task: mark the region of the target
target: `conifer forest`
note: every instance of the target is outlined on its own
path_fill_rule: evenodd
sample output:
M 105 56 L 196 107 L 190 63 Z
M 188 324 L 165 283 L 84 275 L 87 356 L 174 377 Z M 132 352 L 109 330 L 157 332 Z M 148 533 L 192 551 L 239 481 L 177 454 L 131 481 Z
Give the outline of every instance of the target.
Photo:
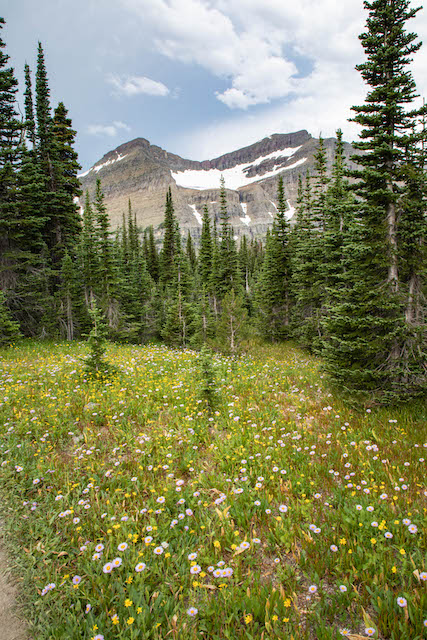
M 426 503 L 425 475 L 427 363 L 427 106 L 419 96 L 410 65 L 422 45 L 410 22 L 421 9 L 408 0 L 373 0 L 364 3 L 367 25 L 359 37 L 365 56 L 357 68 L 366 88 L 365 103 L 352 106 L 352 120 L 361 127 L 350 169 L 346 162 L 342 130 L 337 125 L 332 172 L 328 172 L 324 141 L 320 136 L 313 171 L 299 178 L 296 213 L 290 222 L 283 177 L 277 179 L 277 211 L 265 239 L 237 238 L 230 221 L 226 183 L 221 178 L 219 217 L 205 205 L 199 242 L 181 232 L 171 189 L 166 192 L 161 242 L 154 226 L 140 227 L 130 198 L 120 226 L 112 230 L 101 178 L 93 195 L 82 193 L 72 120 L 65 104 L 52 105 L 48 61 L 39 42 L 35 69 L 25 64 L 25 87 L 19 87 L 2 34 L 7 23 L 0 17 L 0 388 L 0 511 L 29 630 L 21 639 L 172 639 L 319 640 L 375 638 L 386 640 L 422 640 L 427 630 Z M 17 105 L 20 88 L 25 104 Z

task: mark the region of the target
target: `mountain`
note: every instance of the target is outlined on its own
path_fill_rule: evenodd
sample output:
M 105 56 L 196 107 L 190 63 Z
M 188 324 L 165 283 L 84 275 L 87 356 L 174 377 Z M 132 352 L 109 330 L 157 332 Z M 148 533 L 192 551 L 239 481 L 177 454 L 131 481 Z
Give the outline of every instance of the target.
M 163 222 L 166 190 L 171 186 L 175 211 L 182 231 L 186 235 L 188 229 L 196 240 L 200 237 L 203 208 L 207 203 L 211 216 L 219 217 L 219 196 L 220 176 L 224 175 L 230 218 L 237 237 L 243 234 L 255 237 L 263 236 L 271 225 L 276 208 L 277 178 L 282 174 L 289 211 L 289 220 L 294 216 L 299 175 L 314 174 L 314 158 L 319 142 L 304 130 L 294 133 L 272 135 L 254 144 L 210 160 L 200 162 L 184 159 L 168 152 L 140 137 L 124 144 L 109 152 L 90 169 L 79 176 L 83 190 L 93 195 L 97 177 L 101 180 L 112 228 L 121 225 L 123 213 L 127 212 L 129 198 L 140 228 L 153 225 L 159 237 L 162 230 L 157 228 Z M 324 141 L 327 155 L 328 171 L 331 171 L 336 140 L 330 137 Z M 345 152 L 347 159 L 355 152 L 350 145 L 345 142 Z

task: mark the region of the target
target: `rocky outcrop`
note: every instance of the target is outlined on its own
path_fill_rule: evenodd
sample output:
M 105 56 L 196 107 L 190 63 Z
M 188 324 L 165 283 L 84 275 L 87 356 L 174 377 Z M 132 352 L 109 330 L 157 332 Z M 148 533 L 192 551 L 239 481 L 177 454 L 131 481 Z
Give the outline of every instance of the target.
M 187 160 L 166 151 L 141 137 L 124 144 L 109 152 L 88 171 L 80 175 L 82 189 L 93 195 L 97 178 L 101 179 L 112 228 L 120 225 L 130 199 L 140 227 L 154 226 L 160 238 L 162 231 L 158 228 L 164 217 L 165 196 L 167 189 L 171 186 L 175 210 L 182 231 L 186 236 L 188 229 L 196 241 L 200 236 L 202 210 L 206 204 L 212 217 L 219 219 L 219 177 L 224 176 L 227 193 L 228 209 L 236 237 L 245 234 L 255 238 L 264 236 L 272 223 L 277 203 L 277 177 L 282 174 L 289 211 L 288 217 L 292 220 L 296 201 L 299 175 L 314 174 L 314 157 L 319 143 L 306 130 L 288 134 L 275 134 L 247 147 L 237 150 L 214 159 L 201 162 Z M 328 172 L 332 166 L 336 139 L 325 139 Z M 346 143 L 345 150 L 347 158 L 355 152 L 350 145 Z

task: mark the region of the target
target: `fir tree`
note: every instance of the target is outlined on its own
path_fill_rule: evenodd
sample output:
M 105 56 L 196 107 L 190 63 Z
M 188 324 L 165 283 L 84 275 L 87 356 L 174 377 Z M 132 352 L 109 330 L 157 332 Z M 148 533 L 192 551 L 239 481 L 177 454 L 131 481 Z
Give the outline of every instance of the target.
M 407 228 L 412 219 L 417 230 L 408 242 L 417 257 L 415 270 L 421 277 L 423 266 L 419 248 L 426 224 L 419 224 L 420 215 L 418 209 L 405 206 L 405 194 L 409 190 L 407 152 L 416 141 L 413 132 L 422 113 L 413 107 L 415 96 L 415 83 L 408 67 L 412 56 L 420 47 L 416 34 L 406 31 L 406 23 L 416 15 L 420 8 L 411 8 L 408 0 L 376 0 L 363 3 L 368 12 L 367 29 L 360 37 L 367 59 L 357 67 L 369 88 L 364 106 L 354 106 L 355 119 L 362 127 L 361 140 L 353 145 L 365 153 L 352 159 L 361 167 L 351 174 L 357 179 L 356 191 L 360 200 L 358 208 L 359 227 L 344 247 L 348 257 L 348 293 L 333 311 L 330 330 L 333 337 L 327 352 L 327 368 L 337 381 L 351 389 L 381 394 L 383 398 L 409 396 L 426 390 L 425 337 L 415 345 L 413 331 L 404 314 L 409 302 L 409 288 L 402 287 L 401 273 L 405 270 L 400 261 L 409 248 L 399 246 L 399 211 L 404 207 L 403 226 Z M 409 168 L 419 172 L 410 159 Z
M 0 288 L 5 289 L 12 289 L 16 279 L 16 252 L 19 246 L 17 235 L 19 231 L 19 219 L 17 189 L 17 173 L 21 160 L 23 148 L 21 144 L 23 128 L 17 116 L 15 104 L 18 83 L 15 77 L 13 68 L 8 67 L 9 56 L 3 52 L 5 44 L 0 37 Z M 4 19 L 0 17 L 0 30 L 5 23 Z
M 201 285 L 205 287 L 206 291 L 211 290 L 212 260 L 212 240 L 209 214 L 207 205 L 206 205 L 203 212 L 201 236 L 199 257 L 198 264 L 198 268 Z
M 25 64 L 25 81 L 26 87 L 24 95 L 25 113 L 25 122 L 26 134 L 28 139 L 34 148 L 36 140 L 35 123 L 32 88 L 31 72 L 28 64 Z
M 196 269 L 197 263 L 197 258 L 196 253 L 190 232 L 189 230 L 187 235 L 186 250 L 186 254 L 189 265 L 192 272 L 194 273 Z
M 218 270 L 216 275 L 217 279 L 215 288 L 220 298 L 224 297 L 227 292 L 234 288 L 237 291 L 239 283 L 237 264 L 237 254 L 234 236 L 234 232 L 232 226 L 230 225 L 224 177 L 221 177 L 220 194 L 220 214 L 221 222 L 219 252 Z
M 110 225 L 107 210 L 104 201 L 104 194 L 101 187 L 101 182 L 97 178 L 96 185 L 94 207 L 97 226 L 97 231 L 99 248 L 98 265 L 98 273 L 99 277 L 97 288 L 101 307 L 107 319 L 109 328 L 116 329 L 119 321 L 116 290 L 117 286 L 112 243 L 110 235 Z
M 173 205 L 171 189 L 169 188 L 166 197 L 164 228 L 164 235 L 163 246 L 160 258 L 160 281 L 163 285 L 167 285 L 171 283 L 176 272 L 176 257 L 178 250 L 179 235 L 177 235 L 176 222 Z
M 217 327 L 215 344 L 222 352 L 236 355 L 241 352 L 243 343 L 249 336 L 248 316 L 247 311 L 244 307 L 244 302 L 241 295 L 237 295 L 232 288 L 226 295 L 222 302 L 222 309 L 220 318 Z
M 6 297 L 3 291 L 0 290 L 0 347 L 13 343 L 21 337 L 21 334 L 19 328 L 19 324 L 13 320 L 9 309 L 6 304 Z
M 82 279 L 84 286 L 86 304 L 89 308 L 95 299 L 95 293 L 98 287 L 99 281 L 99 261 L 98 240 L 93 211 L 89 196 L 89 192 L 87 190 L 83 215 L 83 230 L 81 239 L 82 275 Z

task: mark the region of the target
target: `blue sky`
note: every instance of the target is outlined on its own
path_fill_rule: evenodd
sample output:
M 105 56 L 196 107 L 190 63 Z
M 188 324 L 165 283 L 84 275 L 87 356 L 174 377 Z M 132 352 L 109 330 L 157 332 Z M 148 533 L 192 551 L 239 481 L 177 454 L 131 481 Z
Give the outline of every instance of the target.
M 22 87 L 25 61 L 35 71 L 38 40 L 44 47 L 53 105 L 64 101 L 77 133 L 76 146 L 83 169 L 89 168 L 106 152 L 133 138 L 143 137 L 169 151 L 191 159 L 208 159 L 254 142 L 268 135 L 306 129 L 314 135 L 331 136 L 341 126 L 348 141 L 357 137 L 357 126 L 349 122 L 351 104 L 362 104 L 367 91 L 354 65 L 363 61 L 363 52 L 357 37 L 364 27 L 366 16 L 361 0 L 177 0 L 2 0 L 2 14 L 7 23 L 1 34 Z M 413 70 L 420 94 L 427 95 L 427 45 L 416 55 Z M 427 18 L 424 8 L 409 27 L 427 41 Z

